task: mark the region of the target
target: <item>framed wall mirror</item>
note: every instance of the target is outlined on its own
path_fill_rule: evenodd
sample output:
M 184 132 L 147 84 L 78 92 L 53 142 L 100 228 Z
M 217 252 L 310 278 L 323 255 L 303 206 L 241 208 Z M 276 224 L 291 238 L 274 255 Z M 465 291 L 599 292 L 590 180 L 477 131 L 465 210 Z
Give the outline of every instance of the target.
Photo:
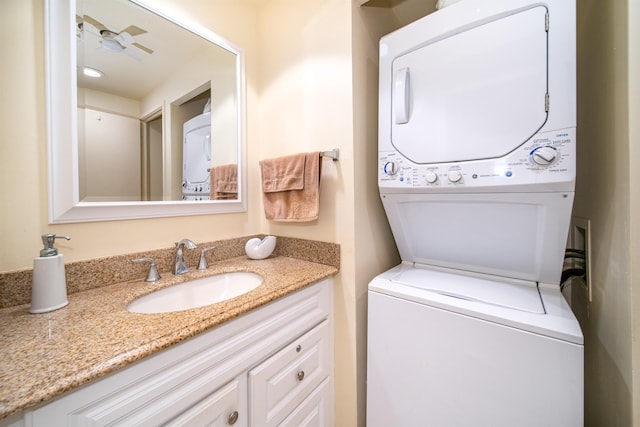
M 237 212 L 246 211 L 245 156 L 245 83 L 243 50 L 204 27 L 179 18 L 171 17 L 139 0 L 47 0 L 45 11 L 49 196 L 49 223 L 59 223 Z

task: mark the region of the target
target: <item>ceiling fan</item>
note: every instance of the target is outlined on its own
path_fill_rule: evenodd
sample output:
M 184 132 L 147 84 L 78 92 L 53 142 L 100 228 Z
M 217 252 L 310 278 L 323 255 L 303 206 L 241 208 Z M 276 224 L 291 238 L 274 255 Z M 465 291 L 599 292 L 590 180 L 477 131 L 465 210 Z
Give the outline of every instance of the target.
M 93 34 L 100 39 L 101 47 L 109 52 L 123 53 L 137 60 L 142 60 L 145 55 L 153 54 L 153 50 L 135 41 L 134 37 L 143 34 L 147 33 L 147 31 L 134 25 L 131 25 L 118 32 L 109 29 L 102 23 L 88 15 L 76 18 L 80 38 L 82 38 L 85 30 Z

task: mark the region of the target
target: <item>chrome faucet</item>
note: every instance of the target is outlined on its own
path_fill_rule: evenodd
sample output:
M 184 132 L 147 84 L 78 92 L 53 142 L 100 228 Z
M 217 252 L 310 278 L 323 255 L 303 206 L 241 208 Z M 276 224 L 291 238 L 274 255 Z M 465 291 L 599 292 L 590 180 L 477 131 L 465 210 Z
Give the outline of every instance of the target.
M 184 246 L 188 249 L 192 250 L 196 248 L 196 244 L 188 239 L 182 239 L 181 241 L 176 243 L 176 252 L 174 268 L 174 274 L 178 275 L 187 273 L 188 269 L 185 263 L 184 256 Z

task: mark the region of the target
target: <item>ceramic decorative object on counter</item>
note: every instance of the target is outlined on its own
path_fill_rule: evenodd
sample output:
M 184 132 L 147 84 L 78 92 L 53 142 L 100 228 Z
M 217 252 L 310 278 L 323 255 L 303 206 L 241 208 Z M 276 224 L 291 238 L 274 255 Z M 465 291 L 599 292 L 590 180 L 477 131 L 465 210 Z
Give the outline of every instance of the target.
M 245 251 L 248 257 L 252 259 L 264 259 L 270 256 L 273 252 L 275 248 L 277 240 L 275 236 L 267 236 L 262 239 L 258 238 L 253 238 L 247 241 L 245 247 Z

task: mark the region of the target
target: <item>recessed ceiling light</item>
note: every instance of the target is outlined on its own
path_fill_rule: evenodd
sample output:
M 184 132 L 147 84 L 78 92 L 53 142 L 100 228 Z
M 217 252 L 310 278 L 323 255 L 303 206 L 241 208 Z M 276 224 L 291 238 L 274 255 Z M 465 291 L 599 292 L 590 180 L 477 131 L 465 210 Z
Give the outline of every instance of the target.
M 96 69 L 95 69 L 88 67 L 84 67 L 83 70 L 83 74 L 88 77 L 98 78 L 104 76 L 104 73 Z

